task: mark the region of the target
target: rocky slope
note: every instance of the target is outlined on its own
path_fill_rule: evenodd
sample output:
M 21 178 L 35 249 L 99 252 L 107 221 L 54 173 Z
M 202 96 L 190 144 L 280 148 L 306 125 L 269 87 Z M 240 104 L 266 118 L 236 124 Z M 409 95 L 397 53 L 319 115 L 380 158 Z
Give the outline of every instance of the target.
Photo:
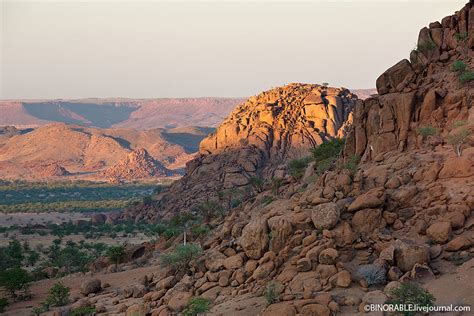
M 189 210 L 200 203 L 216 197 L 219 191 L 248 188 L 249 181 L 256 177 L 265 179 L 285 177 L 287 162 L 291 159 L 307 156 L 310 149 L 330 139 L 345 136 L 351 121 L 351 112 L 357 97 L 347 90 L 308 84 L 292 84 L 268 91 L 251 98 L 237 107 L 225 121 L 218 127 L 216 131 L 201 142 L 199 156 L 188 163 L 185 177 L 176 183 L 166 192 L 158 197 L 163 209 L 159 214 L 153 210 L 147 214 L 138 210 L 138 216 L 156 217 L 176 211 Z
M 213 300 L 212 314 L 310 315 L 353 314 L 362 313 L 366 303 L 386 303 L 392 289 L 405 282 L 417 282 L 433 291 L 440 302 L 464 305 L 474 304 L 471 285 L 456 280 L 471 279 L 474 262 L 474 153 L 473 140 L 474 122 L 473 81 L 461 81 L 459 72 L 452 67 L 461 60 L 467 69 L 474 70 L 474 4 L 469 3 L 458 12 L 420 31 L 418 50 L 412 53 L 411 61 L 404 60 L 388 70 L 377 81 L 379 95 L 356 103 L 352 131 L 348 134 L 343 157 L 321 176 L 314 173 L 319 161 L 308 166 L 302 181 L 285 182 L 277 192 L 264 185 L 241 205 L 231 209 L 222 222 L 217 222 L 210 237 L 203 243 L 204 255 L 191 266 L 192 274 L 181 277 L 172 273 L 150 276 L 152 284 L 142 299 L 126 299 L 128 312 L 137 311 L 142 314 L 167 315 L 181 311 L 189 297 L 200 296 Z M 253 133 L 244 129 L 254 117 L 243 112 L 244 124 L 240 124 L 237 110 L 216 132 L 202 143 L 201 149 L 208 152 L 190 164 L 186 179 L 172 189 L 184 199 L 193 177 L 199 178 L 200 169 L 205 168 L 207 179 L 203 186 L 217 187 L 213 175 L 225 170 L 222 164 L 214 170 L 215 161 L 222 159 L 231 161 L 228 151 L 241 153 L 242 160 L 263 149 L 270 156 L 280 157 L 289 146 L 283 141 L 274 149 L 268 126 L 280 124 L 281 120 L 274 121 L 263 114 L 256 119 L 268 133 Z M 267 304 L 262 296 L 272 283 L 276 303 Z M 240 141 L 247 138 L 259 146 L 235 151 Z M 356 169 L 345 164 L 355 156 L 361 156 L 361 161 Z M 273 92 L 261 94 L 261 100 L 274 101 Z M 156 213 L 173 199 L 163 200 L 155 208 Z M 297 140 L 311 144 L 303 132 Z M 453 301 L 447 302 L 442 293 L 448 293 Z M 296 86 L 282 88 L 287 91 Z
M 158 129 L 138 131 L 131 129 L 98 129 L 81 126 L 56 123 L 48 125 L 32 130 L 20 130 L 13 128 L 4 128 L 0 136 L 0 177 L 13 178 L 28 178 L 43 177 L 49 174 L 60 177 L 60 173 L 43 172 L 46 165 L 58 165 L 68 170 L 73 177 L 102 177 L 98 172 L 113 166 L 126 157 L 132 151 L 144 147 L 151 157 L 168 169 L 182 169 L 186 162 L 193 158 L 199 143 L 211 130 L 202 128 Z M 70 174 L 62 173 L 63 177 Z M 141 173 L 137 169 L 137 174 Z

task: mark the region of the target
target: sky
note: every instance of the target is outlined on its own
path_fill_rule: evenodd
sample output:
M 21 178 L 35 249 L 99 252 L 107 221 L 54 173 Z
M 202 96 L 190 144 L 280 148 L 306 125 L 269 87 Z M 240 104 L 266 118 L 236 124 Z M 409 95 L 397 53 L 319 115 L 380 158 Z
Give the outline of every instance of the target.
M 1 27 L 0 34 L 0 99 L 37 99 L 107 97 L 148 98 L 173 97 L 243 97 L 257 94 L 261 91 L 293 82 L 318 83 L 327 82 L 332 86 L 342 86 L 350 88 L 373 88 L 377 77 L 385 70 L 403 58 L 408 58 L 410 50 L 415 47 L 419 29 L 460 9 L 468 0 L 391 0 L 262 1 L 204 1 L 198 0 L 178 1 L 34 1 L 0 0 Z

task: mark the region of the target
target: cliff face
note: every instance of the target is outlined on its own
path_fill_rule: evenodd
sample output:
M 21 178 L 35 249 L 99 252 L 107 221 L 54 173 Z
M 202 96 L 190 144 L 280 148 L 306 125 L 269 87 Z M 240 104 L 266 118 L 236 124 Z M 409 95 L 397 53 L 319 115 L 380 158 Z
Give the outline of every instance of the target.
M 417 47 L 410 53 L 410 61 L 404 59 L 383 73 L 377 80 L 376 84 L 379 95 L 358 103 L 354 113 L 354 129 L 350 136 L 346 153 L 350 155 L 355 154 L 361 156 L 366 160 L 373 159 L 382 153 L 395 150 L 404 151 L 417 148 L 421 142 L 417 132 L 417 128 L 430 126 L 439 130 L 440 136 L 446 136 L 453 127 L 454 122 L 472 120 L 473 115 L 474 90 L 471 82 L 462 82 L 463 70 L 453 70 L 458 64 L 467 73 L 474 71 L 473 51 L 474 43 L 474 9 L 471 2 L 454 15 L 445 17 L 441 22 L 435 22 L 420 30 Z
M 138 215 L 155 218 L 164 214 L 171 214 L 175 211 L 191 210 L 193 206 L 216 197 L 223 190 L 247 189 L 252 177 L 259 177 L 265 180 L 273 178 L 286 178 L 287 160 L 309 156 L 309 150 L 330 139 L 345 136 L 352 119 L 351 113 L 357 97 L 347 90 L 308 84 L 292 84 L 270 90 L 251 98 L 237 107 L 227 119 L 218 127 L 216 131 L 201 142 L 199 156 L 187 164 L 186 175 L 158 198 L 162 212 L 153 212 Z

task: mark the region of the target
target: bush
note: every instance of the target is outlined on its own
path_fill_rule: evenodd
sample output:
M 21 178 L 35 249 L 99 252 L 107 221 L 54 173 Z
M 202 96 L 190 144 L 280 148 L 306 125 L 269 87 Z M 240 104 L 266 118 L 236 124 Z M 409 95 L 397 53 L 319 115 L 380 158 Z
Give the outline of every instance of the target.
M 422 136 L 422 139 L 423 141 L 427 139 L 427 137 L 434 135 L 435 135 L 438 133 L 438 129 L 430 126 L 424 126 L 426 127 L 421 127 L 417 129 L 417 133 Z
M 5 298 L 0 298 L 0 313 L 4 313 L 6 308 L 9 304 L 8 300 Z
M 205 236 L 205 235 L 209 234 L 210 230 L 211 229 L 207 226 L 196 226 L 191 228 L 191 233 L 197 237 Z
M 462 147 L 469 139 L 471 135 L 471 131 L 466 128 L 464 128 L 459 130 L 451 132 L 447 137 L 447 141 L 453 148 L 453 149 L 459 158 L 462 154 Z
M 310 156 L 305 158 L 297 159 L 290 160 L 288 164 L 289 173 L 293 178 L 297 180 L 302 178 L 304 174 L 306 168 L 311 160 Z
M 458 42 L 462 42 L 467 40 L 468 38 L 468 32 L 463 32 L 461 33 L 457 33 L 455 34 L 455 38 Z
M 283 184 L 283 179 L 279 178 L 275 178 L 272 180 L 271 187 L 272 194 L 276 196 L 279 195 L 280 188 Z
M 123 261 L 123 260 L 125 256 L 125 250 L 124 246 L 118 245 L 120 246 L 112 246 L 107 250 L 106 255 L 115 265 L 116 266 Z
M 428 41 L 421 43 L 417 44 L 416 51 L 422 53 L 430 51 L 437 47 L 435 43 L 431 40 L 428 40 Z
M 0 274 L 0 286 L 4 288 L 13 298 L 17 298 L 17 292 L 22 291 L 24 296 L 28 295 L 29 288 L 30 286 L 31 278 L 27 271 L 23 269 L 19 268 L 13 268 L 2 271 Z
M 474 81 L 474 71 L 465 71 L 460 75 L 459 79 L 462 83 L 466 83 L 469 82 Z
M 368 285 L 371 286 L 369 285 L 385 284 L 386 282 L 386 272 L 384 268 L 380 266 L 373 264 L 367 264 L 369 265 L 364 265 L 360 266 L 357 273 L 359 277 L 360 277 L 366 280 Z
M 161 264 L 165 267 L 170 267 L 174 268 L 179 272 L 186 272 L 189 268 L 189 264 L 194 260 L 198 258 L 202 253 L 201 247 L 195 244 L 187 244 L 185 245 L 178 245 L 170 252 L 161 256 Z
M 312 150 L 313 156 L 316 161 L 322 161 L 331 158 L 337 157 L 341 152 L 344 146 L 345 141 L 342 139 L 335 139 L 323 143 L 317 147 Z
M 220 216 L 224 213 L 223 207 L 217 202 L 215 201 L 210 200 L 199 205 L 198 208 L 199 213 L 204 217 L 205 222 L 209 223 L 213 218 Z
M 433 306 L 435 300 L 434 296 L 424 289 L 413 283 L 402 283 L 400 287 L 390 290 L 390 296 L 394 298 L 389 302 L 392 304 L 404 304 L 408 305 L 409 304 L 418 305 L 419 307 L 424 306 L 426 307 Z M 401 315 L 409 316 L 417 314 L 411 311 L 400 312 Z
M 194 297 L 189 300 L 189 301 L 186 306 L 186 307 L 183 312 L 183 316 L 193 316 L 202 315 L 206 313 L 210 310 L 211 301 L 209 299 L 201 297 Z
M 356 155 L 354 155 L 349 158 L 349 161 L 344 164 L 343 164 L 342 168 L 348 170 L 353 174 L 357 171 L 357 168 L 359 163 L 361 159 L 360 156 Z
M 70 295 L 70 288 L 58 282 L 53 285 L 48 292 L 48 295 L 45 302 L 47 306 L 63 306 L 68 304 L 70 300 L 69 293 Z
M 464 72 L 467 68 L 467 64 L 460 60 L 457 60 L 453 62 L 452 66 L 452 70 L 458 72 Z
M 95 315 L 95 307 L 93 306 L 85 306 L 83 307 L 79 307 L 75 309 L 71 310 L 70 316 L 90 316 Z
M 273 283 L 269 283 L 266 287 L 264 292 L 264 296 L 268 304 L 272 304 L 278 301 L 278 294 L 276 290 L 276 285 Z
M 265 183 L 265 182 L 262 178 L 257 176 L 252 176 L 254 177 L 249 178 L 249 183 L 252 187 L 253 189 L 256 193 L 260 193 L 264 191 Z

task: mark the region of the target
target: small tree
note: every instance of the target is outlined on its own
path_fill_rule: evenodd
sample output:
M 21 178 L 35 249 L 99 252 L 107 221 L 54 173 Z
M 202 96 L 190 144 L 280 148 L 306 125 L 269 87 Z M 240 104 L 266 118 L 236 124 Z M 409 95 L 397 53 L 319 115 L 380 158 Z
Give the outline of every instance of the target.
M 16 298 L 19 291 L 22 291 L 25 297 L 28 293 L 31 281 L 31 277 L 26 270 L 19 268 L 12 268 L 2 271 L 0 274 L 0 286 L 4 288 L 8 292 L 9 292 L 12 298 Z
M 69 293 L 70 295 L 70 288 L 58 282 L 53 285 L 48 292 L 48 295 L 45 303 L 46 303 L 47 306 L 63 306 L 68 304 L 70 300 Z
M 112 246 L 107 250 L 106 255 L 111 261 L 111 262 L 115 264 L 115 267 L 117 267 L 119 263 L 121 263 L 123 260 L 125 256 L 125 250 L 124 246 L 120 245 L 116 246 Z
M 470 130 L 466 128 L 462 128 L 462 129 L 450 133 L 447 138 L 447 142 L 453 147 L 453 149 L 458 157 L 461 157 L 462 153 L 463 146 L 469 139 L 471 135 L 471 131 Z

